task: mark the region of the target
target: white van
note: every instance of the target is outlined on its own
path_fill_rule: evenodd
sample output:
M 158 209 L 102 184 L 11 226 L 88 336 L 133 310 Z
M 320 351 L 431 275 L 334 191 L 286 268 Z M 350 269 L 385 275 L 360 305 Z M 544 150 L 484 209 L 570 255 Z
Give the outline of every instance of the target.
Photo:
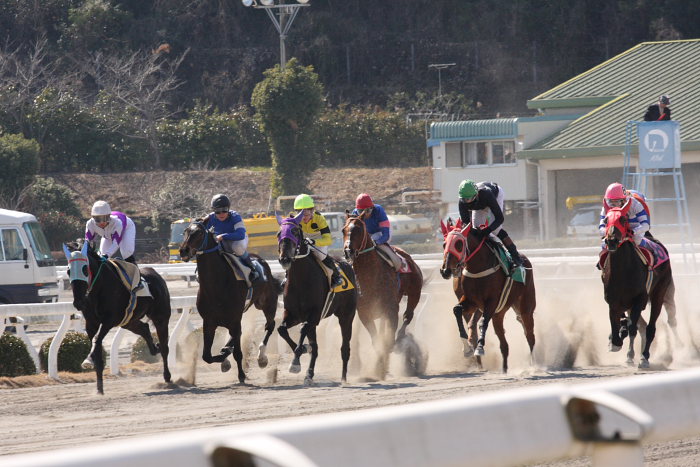
M 48 243 L 39 223 L 33 215 L 16 211 L 0 209 L 0 303 L 10 304 L 15 303 L 30 303 L 53 302 L 57 301 L 59 293 L 55 263 L 52 257 Z
M 333 241 L 329 248 L 332 249 L 343 249 L 343 235 L 342 230 L 345 224 L 346 218 L 346 212 L 324 212 L 322 213 L 328 224 Z

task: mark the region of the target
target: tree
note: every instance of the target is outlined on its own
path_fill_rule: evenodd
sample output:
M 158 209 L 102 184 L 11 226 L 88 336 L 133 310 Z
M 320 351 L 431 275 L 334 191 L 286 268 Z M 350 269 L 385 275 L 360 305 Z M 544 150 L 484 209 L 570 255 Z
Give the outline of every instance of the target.
M 295 58 L 286 63 L 284 71 L 278 65 L 264 73 L 266 78 L 255 86 L 252 97 L 252 103 L 256 110 L 256 115 L 271 147 L 273 173 L 272 182 L 274 196 L 294 194 L 306 191 L 309 174 L 318 166 L 318 158 L 315 145 L 316 123 L 323 105 L 323 88 L 312 66 L 302 67 Z
M 0 206 L 10 209 L 16 208 L 21 202 L 39 167 L 39 146 L 36 141 L 25 139 L 21 134 L 0 135 Z

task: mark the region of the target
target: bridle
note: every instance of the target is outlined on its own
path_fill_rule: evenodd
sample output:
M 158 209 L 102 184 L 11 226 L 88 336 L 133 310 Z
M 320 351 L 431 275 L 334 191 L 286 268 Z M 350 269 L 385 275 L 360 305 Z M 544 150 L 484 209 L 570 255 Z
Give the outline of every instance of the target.
M 485 242 L 485 238 L 482 238 L 478 246 L 471 253 L 470 251 L 467 239 L 471 228 L 471 224 L 467 224 L 463 229 L 455 228 L 447 233 L 445 237 L 445 249 L 443 255 L 443 264 L 447 264 L 447 260 L 450 254 L 457 258 L 457 263 L 454 269 L 457 270 L 462 269 L 475 254 L 481 249 Z M 460 244 L 464 246 L 460 250 L 459 246 Z
M 280 224 L 280 230 L 277 235 L 278 237 L 278 250 L 281 259 L 283 253 L 280 249 L 282 242 L 286 239 L 290 241 L 294 246 L 293 257 L 286 256 L 292 261 L 307 257 L 311 252 L 311 248 L 306 247 L 306 252 L 302 254 L 303 236 L 301 226 L 292 219 L 286 218 Z M 284 226 L 288 227 L 283 231 Z M 298 233 L 295 232 L 298 228 Z
M 352 261 L 362 254 L 370 252 L 376 248 L 376 244 L 368 233 L 365 222 L 358 216 L 353 217 L 348 217 L 342 231 L 347 232 L 348 239 L 344 249 L 344 254 L 347 260 Z M 358 224 L 361 225 L 362 236 L 362 240 L 359 248 L 354 250 L 350 246 L 350 240 L 351 232 L 348 230 L 353 230 Z
M 193 252 L 195 257 L 221 250 L 221 245 L 215 242 L 214 246 L 207 249 L 211 235 L 202 221 L 193 221 L 186 230 L 187 237 L 182 243 L 187 245 L 187 247 L 190 253 L 190 259 Z M 203 235 L 202 241 L 198 247 L 195 247 L 190 244 L 190 238 L 192 233 L 197 231 L 201 231 Z

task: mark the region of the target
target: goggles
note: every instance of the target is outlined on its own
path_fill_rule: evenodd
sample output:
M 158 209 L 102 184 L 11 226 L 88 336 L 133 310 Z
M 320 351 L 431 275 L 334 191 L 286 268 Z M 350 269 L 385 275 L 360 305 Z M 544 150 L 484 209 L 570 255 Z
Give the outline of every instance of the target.
M 625 199 L 607 199 L 607 204 L 611 207 L 621 207 L 624 205 Z
M 215 214 L 229 213 L 229 209 L 227 208 L 217 208 L 214 210 Z
M 461 198 L 463 202 L 467 203 L 471 203 L 476 200 L 477 196 L 477 194 L 476 194 L 471 197 L 467 198 Z
M 110 215 L 94 215 L 96 216 L 92 216 L 93 220 L 97 223 L 102 223 L 109 222 L 110 218 Z

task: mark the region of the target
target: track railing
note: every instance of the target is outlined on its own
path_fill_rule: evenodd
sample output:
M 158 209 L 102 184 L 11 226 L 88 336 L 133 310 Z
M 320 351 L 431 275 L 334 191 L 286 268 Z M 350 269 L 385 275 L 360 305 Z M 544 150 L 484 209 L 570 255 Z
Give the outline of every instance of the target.
M 58 375 L 57 358 L 60 345 L 67 331 L 72 327 L 79 329 L 81 315 L 70 302 L 61 302 L 57 303 L 35 304 L 20 304 L 0 305 L 0 334 L 6 327 L 15 326 L 18 337 L 23 340 L 39 372 L 40 366 L 38 350 L 31 341 L 23 326 L 24 318 L 33 317 L 42 317 L 61 316 L 62 320 L 55 333 L 49 348 L 47 367 L 49 377 L 56 379 Z M 191 314 L 196 312 L 196 297 L 192 296 L 185 297 L 171 297 L 171 309 L 181 313 L 169 338 L 170 355 L 167 362 L 171 368 L 175 368 L 178 340 L 184 330 L 188 327 Z M 121 341 L 126 331 L 120 327 L 114 335 L 110 344 L 110 356 L 108 368 L 112 374 L 119 374 L 119 349 Z M 11 317 L 18 318 L 16 323 L 8 322 Z

